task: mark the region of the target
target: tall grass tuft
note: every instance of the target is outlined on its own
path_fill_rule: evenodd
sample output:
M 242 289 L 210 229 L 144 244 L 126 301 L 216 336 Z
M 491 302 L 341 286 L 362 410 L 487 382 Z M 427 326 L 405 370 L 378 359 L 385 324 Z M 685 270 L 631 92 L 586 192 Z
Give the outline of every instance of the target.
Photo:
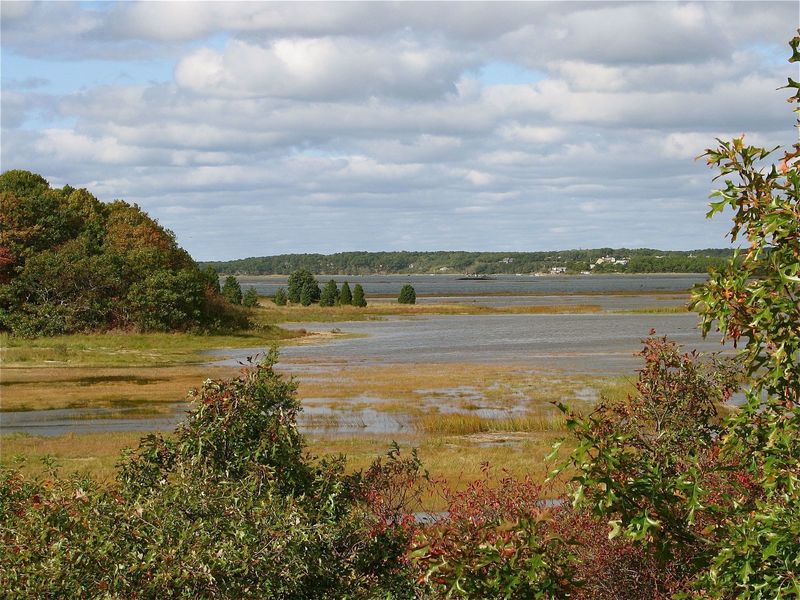
M 466 435 L 478 433 L 501 432 L 527 432 L 560 431 L 565 429 L 565 419 L 561 416 L 537 414 L 496 418 L 486 418 L 475 415 L 459 413 L 455 414 L 440 414 L 424 415 L 417 419 L 416 424 L 418 431 L 430 434 L 451 435 Z

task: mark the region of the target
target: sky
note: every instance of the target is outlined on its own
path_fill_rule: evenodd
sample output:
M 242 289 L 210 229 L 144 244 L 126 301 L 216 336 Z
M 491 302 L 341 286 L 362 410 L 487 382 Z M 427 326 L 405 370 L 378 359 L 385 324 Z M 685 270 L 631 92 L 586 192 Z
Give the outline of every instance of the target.
M 687 249 L 727 246 L 728 218 L 704 219 L 714 174 L 697 156 L 721 139 L 746 134 L 747 142 L 771 146 L 792 143 L 797 136 L 787 90 L 777 89 L 799 70 L 788 62 L 788 44 L 800 22 L 798 2 L 380 2 L 311 3 L 249 2 L 4 2 L 0 3 L 2 99 L 1 167 L 34 170 L 55 186 L 85 187 L 105 202 L 120 198 L 137 203 L 171 231 L 196 260 L 219 260 L 286 253 L 364 250 L 457 250 L 524 251 L 608 247 Z

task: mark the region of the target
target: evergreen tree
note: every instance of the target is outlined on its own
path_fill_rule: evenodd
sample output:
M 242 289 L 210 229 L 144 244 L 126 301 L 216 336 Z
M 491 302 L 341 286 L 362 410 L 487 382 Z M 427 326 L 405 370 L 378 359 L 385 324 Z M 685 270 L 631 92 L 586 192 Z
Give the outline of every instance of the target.
M 409 284 L 407 284 L 402 287 L 398 298 L 398 302 L 404 304 L 416 304 L 416 296 L 415 289 Z
M 356 284 L 354 287 L 352 299 L 352 305 L 359 307 L 367 307 L 367 302 L 365 298 L 363 287 L 359 284 Z
M 242 296 L 243 298 L 241 287 L 237 279 L 230 274 L 225 280 L 222 290 L 222 295 L 232 304 L 242 304 Z
M 221 291 L 219 280 L 219 276 L 217 272 L 213 267 L 209 266 L 203 273 L 207 281 L 207 287 L 218 294 L 222 292 Z
M 292 272 L 288 279 L 288 289 L 287 296 L 289 301 L 295 303 L 300 302 L 300 297 L 303 287 L 308 284 L 317 290 L 316 296 L 312 296 L 312 302 L 319 300 L 320 294 L 319 287 L 313 274 L 309 271 L 305 269 L 302 269 Z M 312 294 L 314 293 L 312 288 Z
M 344 282 L 341 289 L 339 301 L 340 305 L 350 305 L 353 303 L 353 299 L 351 291 L 348 282 Z
M 287 303 L 287 294 L 285 288 L 280 288 L 275 292 L 274 299 L 274 303 L 279 306 L 285 306 Z
M 317 296 L 319 296 L 319 288 L 316 284 L 312 284 L 306 283 L 303 287 L 301 291 L 299 301 L 302 306 L 307 306 L 311 305 L 314 300 L 314 288 L 316 288 Z
M 339 295 L 338 289 L 335 280 L 330 280 L 322 291 L 319 302 L 320 306 L 329 307 L 336 305 Z
M 242 302 L 243 306 L 248 307 L 254 307 L 258 305 L 258 295 L 256 289 L 253 287 L 249 287 L 244 293 L 242 298 Z

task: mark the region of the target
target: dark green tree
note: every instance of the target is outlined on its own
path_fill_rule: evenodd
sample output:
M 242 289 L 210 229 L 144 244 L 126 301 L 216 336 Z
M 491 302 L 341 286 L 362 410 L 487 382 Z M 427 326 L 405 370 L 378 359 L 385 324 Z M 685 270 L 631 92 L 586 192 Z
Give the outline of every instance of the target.
M 314 301 L 314 295 L 319 296 L 319 287 L 315 282 L 314 284 L 306 283 L 303 287 L 301 291 L 299 301 L 302 306 L 307 306 L 311 305 Z M 314 294 L 316 290 L 317 294 Z
M 367 306 L 367 302 L 365 296 L 363 288 L 360 283 L 354 286 L 352 301 L 352 306 L 362 307 L 362 308 Z
M 342 286 L 340 293 L 339 301 L 340 305 L 351 305 L 353 301 L 352 294 L 348 282 L 345 281 Z
M 404 304 L 416 304 L 416 294 L 415 290 L 411 284 L 405 284 L 401 290 L 398 298 L 398 302 Z
M 128 298 L 129 309 L 134 323 L 138 329 L 145 331 L 166 331 L 187 329 L 202 318 L 205 279 L 200 271 L 183 270 L 173 274 L 167 271 L 159 271 L 132 286 Z
M 237 279 L 230 274 L 225 280 L 222 290 L 222 294 L 231 304 L 235 304 L 237 305 L 242 303 L 242 292 L 241 287 Z
M 213 267 L 210 266 L 205 269 L 204 274 L 206 278 L 208 288 L 212 290 L 218 294 L 221 293 L 221 289 L 219 280 L 219 276 L 217 272 Z
M 281 287 L 275 292 L 274 299 L 274 303 L 279 306 L 285 306 L 287 303 L 287 294 L 285 289 Z
M 330 280 L 323 289 L 321 294 L 319 304 L 324 307 L 330 307 L 337 304 L 339 297 L 339 292 L 335 280 Z
M 311 286 L 313 295 L 313 288 L 319 290 L 319 287 L 313 274 L 309 271 L 305 269 L 301 269 L 295 271 L 289 275 L 287 285 L 287 296 L 289 301 L 293 303 L 299 303 L 303 287 L 307 284 Z M 312 302 L 319 300 L 320 292 L 318 290 L 315 296 L 312 295 Z
M 254 287 L 248 287 L 244 293 L 242 297 L 242 305 L 250 308 L 258 306 L 258 293 Z

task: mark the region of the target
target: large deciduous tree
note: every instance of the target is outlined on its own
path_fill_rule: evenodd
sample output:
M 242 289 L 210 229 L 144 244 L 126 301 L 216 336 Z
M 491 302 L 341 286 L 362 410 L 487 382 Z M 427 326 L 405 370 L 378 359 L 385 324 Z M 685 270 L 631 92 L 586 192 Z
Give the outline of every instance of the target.
M 244 325 L 243 317 L 221 300 L 216 273 L 200 271 L 187 252 L 178 246 L 172 233 L 162 227 L 137 206 L 118 200 L 108 204 L 101 202 L 86 190 L 69 187 L 54 190 L 43 177 L 26 171 L 12 170 L 0 175 L 0 327 L 23 336 L 49 335 L 115 328 L 130 328 L 164 330 Z

